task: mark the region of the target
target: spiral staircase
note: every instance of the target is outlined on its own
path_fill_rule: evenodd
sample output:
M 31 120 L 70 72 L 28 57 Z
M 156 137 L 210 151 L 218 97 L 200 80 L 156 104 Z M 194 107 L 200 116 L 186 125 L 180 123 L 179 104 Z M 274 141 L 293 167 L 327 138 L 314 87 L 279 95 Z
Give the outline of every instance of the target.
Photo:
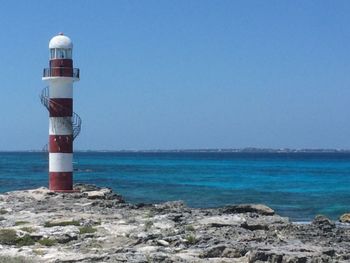
M 76 137 L 80 134 L 82 121 L 79 115 L 74 112 L 73 111 L 72 117 L 66 117 L 60 118 L 60 122 L 66 127 L 70 129 L 71 128 L 73 132 L 73 141 L 74 141 Z M 40 100 L 43 106 L 48 110 L 50 110 L 50 108 L 49 87 L 45 87 L 42 91 L 40 95 Z M 64 106 L 58 104 L 51 100 L 51 104 L 54 103 L 55 107 L 62 110 L 64 109 Z M 42 151 L 48 152 L 48 144 L 47 144 L 43 147 Z

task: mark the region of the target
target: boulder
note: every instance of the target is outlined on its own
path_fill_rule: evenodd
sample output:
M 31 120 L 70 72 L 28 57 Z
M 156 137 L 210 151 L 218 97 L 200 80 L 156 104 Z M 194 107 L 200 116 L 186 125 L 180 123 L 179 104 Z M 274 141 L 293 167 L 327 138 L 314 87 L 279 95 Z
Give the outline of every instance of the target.
M 160 212 L 167 212 L 172 211 L 176 212 L 178 211 L 182 212 L 183 210 L 186 206 L 184 202 L 182 201 L 171 201 L 160 204 L 156 204 L 155 206 L 155 209 Z
M 274 216 L 266 216 L 248 217 L 246 218 L 246 222 L 241 225 L 243 228 L 254 231 L 255 230 L 267 230 L 271 227 L 278 227 L 287 225 L 289 223 L 289 219 L 285 217 L 281 217 L 277 215 L 272 215 Z
M 204 218 L 198 221 L 199 224 L 205 225 L 209 225 L 215 227 L 235 226 L 240 226 L 246 222 L 246 220 L 242 217 L 238 215 L 223 215 L 219 216 L 213 216 Z
M 76 190 L 80 190 L 82 192 L 93 191 L 97 191 L 101 189 L 101 188 L 95 185 L 89 184 L 75 183 L 77 184 L 74 184 L 73 188 Z
M 39 238 L 40 237 L 49 238 L 55 240 L 59 243 L 64 244 L 62 243 L 67 243 L 73 240 L 77 240 L 78 237 L 80 232 L 77 226 L 56 226 L 55 227 L 45 228 L 41 228 L 38 232 L 31 234 L 31 237 L 35 237 Z
M 269 207 L 261 204 L 243 204 L 239 205 L 233 205 L 224 207 L 222 210 L 223 213 L 256 213 L 262 215 L 274 215 L 275 213 L 275 211 Z
M 205 258 L 214 258 L 221 257 L 223 252 L 226 248 L 226 245 L 215 245 L 217 246 L 213 246 L 206 249 L 205 250 L 200 256 L 200 257 Z
M 82 191 L 84 196 L 85 196 L 89 199 L 93 199 L 110 200 L 116 201 L 118 203 L 123 203 L 125 202 L 123 198 L 119 195 L 113 192 L 112 189 L 108 188 L 100 188 L 93 190 L 91 190 L 93 188 L 86 188 L 90 190 L 86 190 L 87 191 L 80 190 Z M 110 205 L 113 206 L 114 204 Z
M 350 223 L 350 213 L 346 213 L 342 215 L 339 219 L 340 222 L 345 223 Z
M 164 240 L 157 240 L 157 244 L 161 246 L 166 246 L 164 247 L 169 246 L 169 242 L 168 242 Z
M 87 198 L 90 199 L 105 199 L 107 193 L 109 193 L 108 189 L 102 189 L 100 190 L 94 191 L 90 191 L 85 194 L 87 194 Z
M 333 222 L 329 219 L 326 217 L 322 215 L 317 215 L 312 222 L 312 224 L 316 226 L 324 231 L 328 232 L 333 230 L 336 226 L 334 222 Z

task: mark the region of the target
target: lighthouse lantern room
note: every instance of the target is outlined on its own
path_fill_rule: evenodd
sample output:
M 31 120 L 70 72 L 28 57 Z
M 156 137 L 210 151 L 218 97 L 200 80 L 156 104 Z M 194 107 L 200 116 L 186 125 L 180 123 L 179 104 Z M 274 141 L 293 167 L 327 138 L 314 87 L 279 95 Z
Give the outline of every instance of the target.
M 81 124 L 81 119 L 73 110 L 73 82 L 79 80 L 79 68 L 73 68 L 72 52 L 73 48 L 73 44 L 70 38 L 61 33 L 52 38 L 49 43 L 50 54 L 49 67 L 44 69 L 42 79 L 49 85 L 42 91 L 41 98 L 41 102 L 49 110 L 49 141 L 48 145 L 49 155 L 49 189 L 55 191 L 68 192 L 73 190 L 73 141 L 80 132 Z

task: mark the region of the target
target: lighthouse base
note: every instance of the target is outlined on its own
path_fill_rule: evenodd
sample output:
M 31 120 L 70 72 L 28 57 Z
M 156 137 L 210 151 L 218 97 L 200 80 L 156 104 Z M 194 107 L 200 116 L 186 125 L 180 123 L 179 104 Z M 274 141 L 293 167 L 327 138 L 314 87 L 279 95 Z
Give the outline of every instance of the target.
M 49 190 L 53 191 L 62 192 L 69 192 L 73 191 L 73 173 L 71 172 L 50 172 L 49 175 Z

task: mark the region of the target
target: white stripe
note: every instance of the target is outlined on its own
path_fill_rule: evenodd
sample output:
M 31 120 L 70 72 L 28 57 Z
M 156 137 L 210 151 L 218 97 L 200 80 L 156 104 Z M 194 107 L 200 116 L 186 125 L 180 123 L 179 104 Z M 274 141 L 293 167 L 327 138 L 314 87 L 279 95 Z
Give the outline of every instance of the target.
M 49 97 L 52 98 L 73 98 L 73 82 L 71 81 L 67 81 L 64 79 L 59 79 L 55 81 L 51 81 L 49 85 Z
M 73 133 L 72 125 L 71 121 L 71 117 L 50 117 L 49 120 L 49 135 L 72 135 Z
M 66 77 L 60 76 L 54 76 L 50 77 L 42 77 L 42 80 L 48 82 L 59 80 L 62 80 L 63 79 L 75 82 L 75 81 L 79 81 L 80 79 L 76 77 L 68 77 L 64 76 Z
M 73 154 L 71 153 L 49 153 L 49 171 L 52 172 L 72 172 L 73 170 L 73 163 L 72 165 L 73 158 Z

